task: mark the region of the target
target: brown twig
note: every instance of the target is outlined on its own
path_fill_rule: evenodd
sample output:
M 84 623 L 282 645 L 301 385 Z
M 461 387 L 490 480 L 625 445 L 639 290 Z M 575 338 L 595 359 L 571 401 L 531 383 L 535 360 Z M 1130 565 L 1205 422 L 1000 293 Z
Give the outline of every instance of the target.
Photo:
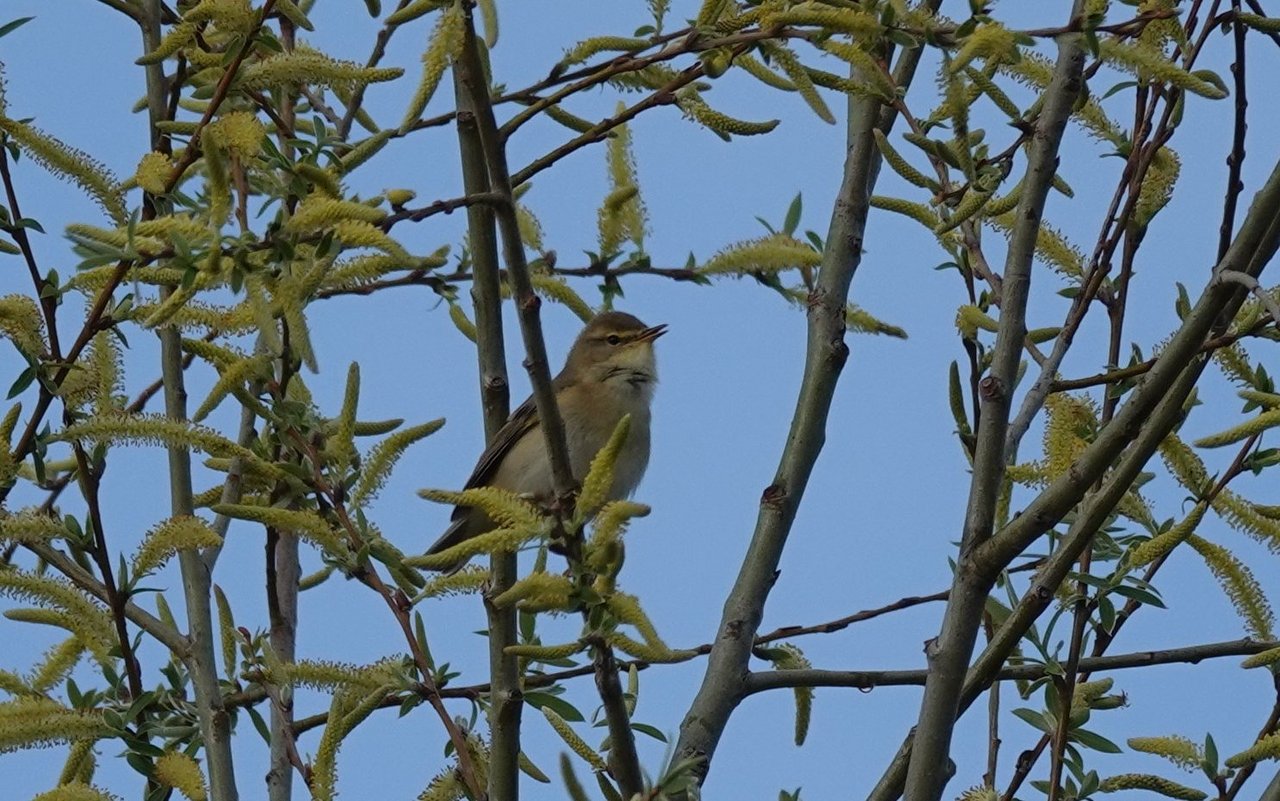
M 1051 392 L 1060 392 L 1118 383 L 1132 378 L 1136 378 L 1148 372 L 1156 363 L 1156 357 L 1129 366 L 1077 379 L 1065 379 L 1052 382 Z M 1209 353 L 1231 345 L 1243 339 L 1259 335 L 1273 323 L 1271 319 L 1263 319 L 1246 329 L 1210 338 L 1201 347 L 1198 353 Z
M 846 687 L 866 690 L 887 686 L 918 686 L 925 683 L 929 671 L 923 669 L 886 671 L 834 671 L 810 669 L 806 670 L 786 670 L 752 673 L 747 680 L 749 694 L 776 689 L 802 687 Z M 1198 663 L 1207 659 L 1252 655 L 1277 647 L 1280 643 L 1246 639 L 1098 657 L 1085 657 L 1080 660 L 1081 670 L 1093 673 L 1179 663 Z M 1004 666 L 994 677 L 1000 680 L 1036 680 L 1048 675 L 1057 668 L 1039 663 Z
M 410 615 L 411 605 L 402 592 L 387 585 L 366 555 L 351 575 L 377 592 L 394 616 L 408 645 L 411 656 L 419 672 L 421 693 L 440 719 L 456 752 L 463 781 L 474 798 L 482 798 L 485 786 L 478 773 L 465 735 L 444 706 L 440 692 L 434 681 L 431 661 L 415 633 Z M 293 445 L 312 468 L 310 483 L 318 499 L 332 515 L 348 538 L 354 552 L 359 552 L 366 545 L 360 529 L 348 514 L 343 497 L 346 490 L 335 489 L 323 472 L 326 462 L 314 443 L 305 439 L 296 431 L 288 431 Z
M 346 111 L 337 127 L 337 134 L 338 138 L 345 141 L 349 135 L 353 124 L 361 109 L 367 84 L 357 84 L 348 102 Z M 380 62 L 392 37 L 398 26 L 384 24 L 377 34 L 372 52 L 366 62 L 366 68 L 376 67 Z M 412 0 L 399 0 L 396 11 L 403 10 Z
M 802 626 L 783 626 L 756 638 L 754 646 L 758 647 L 780 640 L 806 635 L 832 633 L 842 630 L 853 624 L 923 604 L 945 600 L 946 591 L 922 596 L 909 596 L 879 607 L 864 610 L 827 622 Z M 587 676 L 594 674 L 594 665 L 589 664 L 548 673 L 527 675 L 522 679 L 523 688 L 530 689 L 551 686 L 565 680 Z M 493 691 L 489 682 L 471 685 L 439 688 L 438 693 L 443 698 L 460 698 L 475 699 Z M 226 695 L 227 706 L 243 706 L 255 703 L 266 697 L 260 689 L 251 688 L 240 692 Z M 327 718 L 327 712 L 316 716 L 300 719 L 294 725 L 299 732 L 323 725 Z M 709 654 L 712 646 L 709 642 L 687 649 L 680 649 L 688 655 L 688 660 Z M 618 662 L 620 669 L 646 670 L 652 663 L 640 660 Z M 405 700 L 401 694 L 389 696 L 383 707 L 399 706 Z
M 464 40 L 461 58 L 468 66 L 462 80 L 470 100 L 492 191 L 505 200 L 494 207 L 508 273 L 526 352 L 525 366 L 530 376 L 540 427 L 544 435 L 558 502 L 568 511 L 571 507 L 575 479 L 570 468 L 564 426 L 552 386 L 548 359 L 540 322 L 540 299 L 533 289 L 515 210 L 513 187 L 522 182 L 510 176 L 504 143 L 498 130 L 479 52 L 470 5 L 464 4 Z

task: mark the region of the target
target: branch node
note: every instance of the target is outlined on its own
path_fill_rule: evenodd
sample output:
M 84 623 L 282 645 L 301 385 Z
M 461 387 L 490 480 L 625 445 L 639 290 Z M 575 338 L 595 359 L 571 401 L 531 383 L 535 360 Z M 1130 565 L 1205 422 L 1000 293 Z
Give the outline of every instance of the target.
M 761 499 L 761 504 L 775 509 L 781 509 L 787 496 L 787 491 L 780 483 L 774 483 L 767 487 L 762 494 Z
M 1005 388 L 1003 382 L 996 376 L 988 375 L 979 382 L 979 394 L 984 401 L 990 402 L 1004 399 L 1006 395 Z

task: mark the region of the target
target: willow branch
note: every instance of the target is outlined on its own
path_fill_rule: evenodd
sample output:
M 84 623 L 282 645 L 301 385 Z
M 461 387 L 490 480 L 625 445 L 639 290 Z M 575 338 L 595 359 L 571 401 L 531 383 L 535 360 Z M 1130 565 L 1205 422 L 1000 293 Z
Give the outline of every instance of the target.
M 1070 472 L 1057 479 L 1026 507 L 1023 512 L 982 547 L 982 559 L 994 565 L 1015 557 L 1080 501 L 1089 487 L 1110 468 L 1149 415 L 1166 396 L 1188 364 L 1203 361 L 1203 343 L 1237 313 L 1246 295 L 1237 285 L 1212 278 L 1183 323 L 1109 425 L 1081 455 Z M 1280 162 L 1276 164 L 1266 183 L 1257 193 L 1232 245 L 1214 270 L 1214 274 L 1233 268 L 1256 279 L 1276 251 L 1280 229 Z
M 349 137 L 352 126 L 362 107 L 367 84 L 357 83 L 349 99 L 346 103 L 346 110 L 337 129 L 337 137 L 342 141 L 346 141 Z M 377 67 L 384 55 L 391 38 L 398 26 L 384 24 L 376 36 L 374 46 L 365 64 L 367 68 Z M 403 10 L 411 0 L 399 0 L 395 11 Z
M 186 664 L 191 675 L 202 736 L 206 752 L 211 798 L 215 801 L 234 801 L 238 798 L 231 745 L 231 720 L 223 705 L 216 664 L 210 594 L 212 581 L 210 569 L 198 553 L 183 550 L 179 556 L 192 647 Z M 252 51 L 259 29 L 275 5 L 275 0 L 267 0 L 259 11 L 254 27 L 220 79 L 208 106 L 185 152 L 166 183 L 166 193 L 176 187 L 187 167 L 197 158 L 199 134 L 212 119 L 226 97 L 237 70 Z M 182 364 L 181 335 L 173 325 L 166 325 L 159 331 L 166 415 L 173 420 L 187 420 L 187 401 Z M 189 449 L 176 445 L 168 447 L 171 510 L 174 516 L 190 516 L 194 510 Z M 152 149 L 167 152 L 168 140 L 160 134 L 156 123 L 167 118 L 163 65 L 153 63 L 145 68 Z M 145 52 L 151 52 L 160 45 L 163 4 L 160 0 L 148 0 L 142 26 Z M 158 198 L 144 196 L 144 216 L 155 216 Z
M 100 472 L 97 466 L 91 464 L 82 444 L 75 440 L 72 444 L 82 494 L 88 507 L 90 520 L 93 528 L 93 539 L 90 553 L 97 566 L 115 627 L 129 688 L 131 699 L 139 699 L 143 693 L 141 666 L 129 637 L 125 607 L 128 599 L 126 594 L 121 592 L 115 578 L 110 551 L 107 544 L 105 526 L 101 511 L 100 482 Z
M 490 585 L 483 598 L 488 625 L 490 762 L 487 782 L 490 801 L 515 801 L 519 794 L 520 723 L 523 707 L 518 658 L 505 650 L 518 642 L 516 607 L 499 608 L 492 601 L 512 586 L 518 577 L 518 561 L 516 553 L 493 553 L 490 558 Z M 509 389 L 502 322 L 500 268 L 493 206 L 484 202 L 467 205 L 468 236 L 473 264 L 472 298 L 474 310 L 480 393 L 486 442 L 491 442 L 509 416 Z M 464 57 L 453 62 L 454 88 L 458 111 L 456 121 L 465 196 L 492 195 L 488 170 L 468 84 L 483 84 L 483 72 L 474 72 L 475 59 Z M 464 13 L 470 15 L 470 6 L 464 3 Z
M 264 548 L 265 585 L 269 627 L 268 636 L 272 651 L 279 660 L 290 664 L 296 659 L 301 568 L 299 558 L 299 539 L 295 532 L 267 526 Z M 269 801 L 290 801 L 293 796 L 294 770 L 301 768 L 304 779 L 307 775 L 299 754 L 293 729 L 294 696 L 273 691 L 270 715 L 269 765 L 265 779 Z M 278 94 L 279 108 L 277 128 L 278 147 L 288 160 L 295 156 L 289 131 L 295 130 L 297 90 L 290 88 Z M 289 326 L 284 322 L 277 381 L 279 399 L 286 397 L 296 366 L 290 345 Z M 242 487 L 243 459 L 237 457 L 229 467 L 223 487 L 223 502 L 237 503 Z M 280 41 L 286 52 L 294 52 L 297 32 L 292 21 L 282 15 L 279 21 Z M 240 438 L 252 438 L 255 413 L 246 405 L 241 411 Z M 278 482 L 271 492 L 273 503 L 289 496 L 290 491 L 285 482 Z M 201 562 L 211 569 L 220 549 L 208 549 Z M 291 214 L 298 203 L 296 195 L 288 194 L 282 205 Z M 265 341 L 259 333 L 257 348 L 265 350 Z M 241 191 L 242 203 L 248 196 L 248 191 Z M 242 232 L 247 228 L 242 215 Z
M 756 638 L 755 645 L 760 646 L 779 640 L 804 635 L 836 632 L 856 623 L 922 604 L 945 599 L 946 592 L 923 596 L 910 596 L 880 607 L 864 610 L 828 622 L 804 626 L 784 626 Z M 526 675 L 522 681 L 522 687 L 527 690 L 555 685 L 563 681 L 595 674 L 594 663 L 547 673 Z M 438 695 L 442 698 L 461 698 L 474 700 L 492 691 L 491 684 L 479 684 L 439 688 Z M 240 707 L 253 705 L 267 698 L 267 692 L 259 685 L 224 696 L 227 707 Z M 327 722 L 327 712 L 296 720 L 295 731 L 300 733 L 323 725 Z M 645 670 L 653 665 L 642 660 L 622 660 L 617 663 L 619 670 Z M 680 649 L 688 652 L 687 661 L 709 654 L 712 647 L 708 642 L 689 649 Z M 384 708 L 399 707 L 405 699 L 405 694 L 397 693 L 388 696 L 380 706 Z M 420 694 L 427 694 L 425 687 Z
M 575 484 L 569 461 L 563 421 L 556 402 L 545 344 L 540 323 L 540 300 L 533 289 L 515 210 L 512 178 L 508 170 L 505 148 L 497 127 L 488 86 L 483 81 L 483 71 L 470 6 L 464 3 L 465 17 L 465 39 L 461 58 L 467 63 L 467 77 L 463 82 L 470 99 L 478 134 L 488 171 L 491 189 L 503 199 L 494 208 L 526 352 L 525 366 L 529 373 L 541 429 L 544 434 L 556 492 L 562 502 L 567 502 Z
M 107 588 L 100 581 L 71 558 L 48 543 L 35 542 L 22 544 L 23 546 L 51 566 L 78 587 L 104 603 L 110 604 Z M 163 645 L 177 658 L 185 660 L 190 653 L 190 643 L 179 631 L 130 601 L 124 604 L 124 616 Z
M 597 642 L 594 648 L 594 672 L 598 693 L 601 700 L 609 733 L 609 770 L 618 783 L 618 789 L 623 798 L 632 798 L 643 792 L 644 784 L 630 719 L 619 677 L 619 665 L 611 648 L 606 642 Z
M 1053 382 L 1050 392 L 1060 392 L 1116 383 L 1143 375 L 1155 365 L 1157 359 L 1154 358 L 1122 368 L 1076 379 L 1064 379 Z M 1209 353 L 1231 345 L 1242 339 L 1260 335 L 1273 321 L 1268 318 L 1259 321 L 1248 328 L 1214 337 L 1206 341 L 1200 348 L 1199 353 Z
M 1018 761 L 1016 769 L 1002 798 L 1011 800 L 1053 738 L 1054 749 L 1050 757 L 1062 761 L 1061 755 L 1056 753 L 1060 747 L 1058 743 L 1063 736 L 1059 730 L 1052 735 L 1046 733 Z M 1245 461 L 1256 445 L 1259 434 L 1255 434 L 1242 444 L 1232 462 L 1213 487 L 1197 500 L 1208 507 L 1231 482 L 1245 471 Z M 1109 631 L 1097 633 L 1092 650 L 1092 657 L 1101 657 L 1116 640 L 1121 630 L 1144 603 L 1135 598 L 1130 598 L 1116 615 L 1114 623 Z M 1073 632 L 1073 658 L 1069 658 L 1065 672 L 1073 681 L 1088 681 L 1089 669 L 1079 667 L 1080 653 L 1083 637 Z M 1142 580 L 1150 584 L 1170 554 L 1165 554 L 1147 567 Z M 1089 614 L 1090 606 L 1077 601 L 1077 610 L 1082 617 Z M 1050 569 L 1057 575 L 1062 563 L 1056 556 Z M 1087 548 L 1079 555 L 1082 565 L 1092 552 Z M 1074 689 L 1068 694 L 1065 687 L 1058 687 L 1060 695 L 1070 697 L 1074 695 Z M 1085 590 L 1077 588 L 1077 593 L 1081 598 L 1085 598 Z
M 958 702 L 957 717 L 984 691 L 995 681 L 1006 661 L 1028 629 L 1055 598 L 1056 591 L 1074 567 L 1079 555 L 1091 542 L 1099 526 L 1180 416 L 1182 401 L 1195 385 L 1203 365 L 1185 370 L 1170 391 L 1170 398 L 1148 419 L 1133 448 L 1120 462 L 1103 488 L 1094 494 L 1056 550 L 1041 566 L 1033 582 L 966 674 Z M 902 794 L 914 748 L 914 736 L 909 734 L 889 767 L 868 797 L 869 801 L 892 801 Z
M 1040 537 L 1083 499 L 1088 489 L 1106 473 L 1108 478 L 1080 511 L 1067 535 L 1037 574 L 1036 580 L 967 673 L 958 708 L 963 711 L 994 679 L 1010 653 L 1052 598 L 1097 530 L 1163 440 L 1181 418 L 1182 405 L 1194 387 L 1208 359 L 1200 355 L 1203 339 L 1237 312 L 1245 296 L 1235 286 L 1210 279 L 1202 296 L 1150 371 L 1111 422 L 1068 471 L 1034 499 L 1023 512 L 980 548 L 974 563 L 993 572 Z M 1241 271 L 1256 277 L 1274 255 L 1280 240 L 1280 161 L 1263 187 L 1258 191 L 1237 236 L 1214 272 L 1241 264 Z M 901 794 L 914 743 L 910 734 L 871 794 L 868 801 L 891 801 Z
M 869 202 L 881 159 L 871 131 L 877 125 L 887 132 L 897 115 L 872 98 L 851 97 L 849 103 L 848 147 L 841 186 L 835 200 L 817 283 L 808 299 L 808 336 L 804 372 L 789 434 L 773 482 L 764 490 L 752 540 L 725 606 L 702 683 L 683 722 L 675 750 L 676 758 L 701 760 L 694 773 L 699 783 L 705 777 L 726 724 L 743 696 L 748 665 L 769 592 L 775 580 L 779 561 L 810 474 L 824 443 L 826 422 L 835 386 L 848 354 L 843 316 L 853 275 L 860 263 Z M 910 86 L 920 52 L 911 48 L 902 54 L 892 76 L 900 87 Z
M 686 69 L 662 87 L 645 98 L 614 115 L 601 120 L 583 133 L 535 160 L 512 176 L 511 181 L 512 186 L 520 186 L 537 174 L 574 152 L 590 144 L 602 141 L 610 136 L 612 130 L 651 108 L 675 103 L 675 91 L 691 83 L 703 74 L 701 63 Z
M 1223 214 L 1219 232 L 1219 257 L 1229 246 L 1232 236 L 1239 197 L 1243 189 L 1241 175 L 1246 153 L 1245 147 L 1247 126 L 1246 37 L 1247 27 L 1236 17 L 1232 22 L 1234 53 L 1234 59 L 1230 69 L 1233 79 L 1233 124 L 1232 147 L 1226 159 L 1228 174 L 1223 207 Z M 1233 13 L 1238 15 L 1240 11 L 1239 1 L 1233 3 Z M 1277 35 L 1272 31 L 1273 38 Z
M 777 689 L 803 687 L 845 687 L 866 690 L 890 686 L 917 686 L 925 684 L 928 670 L 848 671 L 805 669 L 753 673 L 747 680 L 748 692 L 752 694 Z M 1079 669 L 1083 672 L 1094 673 L 1178 663 L 1198 664 L 1204 660 L 1236 656 L 1249 656 L 1280 646 L 1280 642 L 1259 641 L 1245 638 L 1237 640 L 1203 644 L 1168 649 L 1143 651 L 1109 656 L 1080 658 Z M 1022 680 L 1033 681 L 1051 675 L 1049 666 L 1034 664 L 1003 666 L 994 676 L 994 680 Z
M 916 736 L 906 780 L 906 795 L 914 800 L 933 801 L 940 798 L 949 777 L 948 758 L 965 673 L 974 645 L 993 575 L 974 564 L 975 551 L 991 536 L 997 500 L 1004 479 L 1006 437 L 1013 391 L 1026 332 L 1025 316 L 1035 245 L 1047 195 L 1057 168 L 1058 150 L 1070 113 L 1080 91 L 1084 54 L 1080 34 L 1070 34 L 1060 37 L 1058 59 L 1033 136 L 1024 190 L 1017 208 L 1004 271 L 1000 321 L 990 372 L 978 383 L 982 401 L 972 481 L 955 577 L 939 635 L 926 646 L 930 674 L 916 727 Z M 1078 1 L 1072 11 L 1073 20 L 1080 12 Z

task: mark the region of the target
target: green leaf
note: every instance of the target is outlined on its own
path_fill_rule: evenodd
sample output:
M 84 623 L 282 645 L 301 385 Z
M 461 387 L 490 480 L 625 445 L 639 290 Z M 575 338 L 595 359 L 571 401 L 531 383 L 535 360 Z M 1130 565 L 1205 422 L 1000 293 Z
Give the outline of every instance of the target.
M 669 741 L 663 732 L 655 727 L 648 724 L 638 723 L 631 723 L 631 729 L 635 731 L 646 735 L 654 739 L 664 743 Z
M 1028 708 L 1021 708 L 1013 710 L 1013 714 L 1037 729 L 1048 734 L 1052 731 L 1052 727 L 1047 719 L 1041 712 Z
M 559 714 L 561 718 L 569 722 L 584 722 L 585 718 L 577 708 L 557 696 L 541 692 L 529 692 L 524 695 L 524 700 L 530 705 L 539 710 L 546 707 Z
M 1201 766 L 1207 777 L 1212 781 L 1216 781 L 1219 773 L 1219 755 L 1216 748 L 1216 744 L 1211 734 L 1207 733 L 1203 750 L 1204 756 Z
M 0 27 L 0 38 L 10 33 L 34 19 L 33 16 L 18 18 L 7 23 Z
M 6 400 L 10 400 L 20 394 L 31 385 L 36 375 L 35 368 L 29 365 L 18 377 L 11 386 L 7 395 Z
M 1125 585 L 1114 587 L 1113 592 L 1127 598 L 1158 608 L 1165 608 L 1165 604 L 1154 592 L 1141 588 Z
M 1128 88 L 1137 87 L 1137 81 L 1123 81 L 1114 85 L 1098 98 L 1101 100 L 1105 100 L 1115 94 Z
M 802 196 L 799 192 L 791 203 L 786 214 L 783 229 L 787 235 L 793 235 L 797 228 L 799 223 L 802 211 Z
M 1103 630 L 1109 634 L 1114 631 L 1116 620 L 1116 612 L 1114 604 L 1104 596 L 1098 599 L 1098 607 L 1100 624 Z
M 1229 93 L 1229 89 L 1227 83 L 1214 71 L 1207 69 L 1196 70 L 1191 72 L 1192 75 L 1217 87 L 1224 95 Z
M 1085 729 L 1075 729 L 1070 732 L 1070 739 L 1088 748 L 1105 753 L 1122 753 L 1122 749 L 1114 743 L 1098 734 Z
M 266 722 L 259 710 L 254 706 L 246 706 L 245 710 L 247 711 L 248 715 L 253 722 L 253 728 L 255 728 L 262 738 L 262 742 L 271 744 L 271 729 Z

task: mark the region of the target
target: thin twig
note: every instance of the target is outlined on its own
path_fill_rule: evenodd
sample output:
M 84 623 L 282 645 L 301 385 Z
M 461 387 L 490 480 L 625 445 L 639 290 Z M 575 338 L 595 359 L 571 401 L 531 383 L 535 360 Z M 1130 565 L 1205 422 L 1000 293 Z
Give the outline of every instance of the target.
M 1022 783 L 1027 777 L 1052 739 L 1056 751 L 1058 747 L 1057 743 L 1062 736 L 1060 728 L 1052 737 L 1048 734 L 1042 735 L 1038 742 L 1019 759 L 1014 773 L 1003 796 L 1004 801 L 1011 801 Z M 1233 480 L 1245 472 L 1245 459 L 1255 446 L 1259 435 L 1255 434 L 1241 446 L 1231 464 L 1215 484 L 1199 501 L 1206 506 L 1210 505 Z M 1117 614 L 1110 631 L 1099 631 L 1091 654 L 1093 658 L 1102 657 L 1110 646 L 1114 643 L 1125 624 L 1143 605 L 1141 601 L 1131 598 Z M 1079 644 L 1083 640 L 1075 640 L 1073 644 L 1074 660 L 1070 660 L 1064 671 L 1069 675 L 1080 673 L 1080 681 L 1088 681 L 1089 669 L 1080 667 Z M 1150 583 L 1169 555 L 1165 554 L 1147 568 L 1143 577 L 1144 583 Z M 1077 605 L 1078 615 L 1086 615 L 1097 606 L 1096 600 L 1092 603 Z M 1077 592 L 1083 597 L 1084 593 L 1078 587 Z M 1064 696 L 1071 699 L 1075 692 Z M 1077 636 L 1073 630 L 1073 638 Z
M 1216 280 L 1226 283 L 1235 283 L 1248 289 L 1258 300 L 1267 311 L 1271 319 L 1276 325 L 1280 326 L 1280 306 L 1267 290 L 1252 276 L 1233 270 L 1224 270 L 1217 273 Z
M 187 666 L 191 675 L 207 762 L 212 801 L 234 801 L 238 798 L 231 744 L 231 720 L 222 702 L 213 643 L 215 639 L 211 606 L 211 574 L 200 554 L 184 549 L 179 558 L 189 628 L 193 643 Z M 166 196 L 179 184 L 185 171 L 199 157 L 199 138 L 227 97 L 234 77 L 253 50 L 261 27 L 272 11 L 276 0 L 266 0 L 256 16 L 255 24 L 218 81 L 209 104 L 185 150 L 171 174 L 160 197 L 144 194 L 144 219 L 154 218 Z M 173 325 L 166 325 L 159 331 L 166 417 L 181 421 L 187 419 L 187 401 L 182 364 L 181 335 Z M 174 517 L 190 516 L 194 512 L 190 452 L 184 446 L 168 446 L 171 507 Z M 168 152 L 168 139 L 159 133 L 158 122 L 167 118 L 170 106 L 165 97 L 166 80 L 160 63 L 145 68 L 152 149 Z M 159 0 L 148 0 L 145 19 L 141 23 L 145 51 L 152 52 L 159 46 L 163 3 Z M 165 287 L 162 296 L 173 291 Z
M 1051 392 L 1061 392 L 1117 383 L 1146 374 L 1156 363 L 1157 359 L 1153 358 L 1126 367 L 1076 379 L 1066 379 L 1055 381 L 1051 386 Z M 1199 350 L 1199 354 L 1210 353 L 1219 349 L 1230 346 L 1239 340 L 1259 335 L 1273 322 L 1268 318 L 1260 321 L 1249 328 L 1215 337 L 1206 341 Z
M 356 85 L 348 102 L 346 111 L 337 127 L 337 137 L 342 141 L 346 141 L 349 137 L 352 126 L 361 109 L 367 84 L 360 83 Z M 399 26 L 384 24 L 377 35 L 373 49 L 365 64 L 367 68 L 377 67 L 385 53 L 391 38 Z M 412 0 L 399 0 L 395 11 L 403 10 Z
M 804 626 L 785 626 L 757 637 L 754 644 L 756 648 L 779 640 L 812 634 L 832 633 L 843 629 L 856 622 L 860 622 L 922 604 L 944 600 L 946 591 L 924 596 L 910 596 L 880 607 L 861 611 L 832 621 Z M 593 663 L 543 674 L 531 673 L 522 678 L 522 687 L 527 690 L 555 685 L 566 680 L 593 675 L 595 671 Z M 476 699 L 492 692 L 492 685 L 487 683 L 454 687 L 443 687 L 438 690 L 440 697 Z M 259 685 L 226 695 L 225 702 L 230 708 L 252 705 L 268 697 Z M 295 721 L 295 730 L 301 732 L 323 725 L 327 720 L 327 712 Z M 712 646 L 709 642 L 692 648 L 679 650 L 688 654 L 686 661 L 710 654 Z M 618 661 L 619 669 L 647 670 L 652 664 L 642 660 Z M 407 697 L 402 694 L 393 694 L 384 701 L 382 707 L 399 707 Z
M 928 673 L 926 669 L 886 671 L 841 671 L 807 669 L 803 670 L 784 670 L 752 673 L 747 680 L 749 694 L 776 689 L 802 687 L 846 687 L 866 690 L 888 686 L 919 686 L 925 683 Z M 1198 663 L 1207 659 L 1252 655 L 1280 646 L 1280 642 L 1246 639 L 1098 657 L 1085 657 L 1080 660 L 1080 670 L 1092 673 L 1178 663 Z M 1001 680 L 1036 680 L 1052 674 L 1054 667 L 1041 664 L 1006 665 L 996 673 L 995 678 Z
M 55 569 L 78 587 L 104 603 L 109 604 L 109 596 L 102 582 L 78 564 L 74 559 L 47 542 L 24 543 L 24 547 Z M 189 656 L 190 642 L 181 632 L 130 601 L 126 601 L 123 614 L 132 622 L 167 648 L 176 657 L 184 660 Z

